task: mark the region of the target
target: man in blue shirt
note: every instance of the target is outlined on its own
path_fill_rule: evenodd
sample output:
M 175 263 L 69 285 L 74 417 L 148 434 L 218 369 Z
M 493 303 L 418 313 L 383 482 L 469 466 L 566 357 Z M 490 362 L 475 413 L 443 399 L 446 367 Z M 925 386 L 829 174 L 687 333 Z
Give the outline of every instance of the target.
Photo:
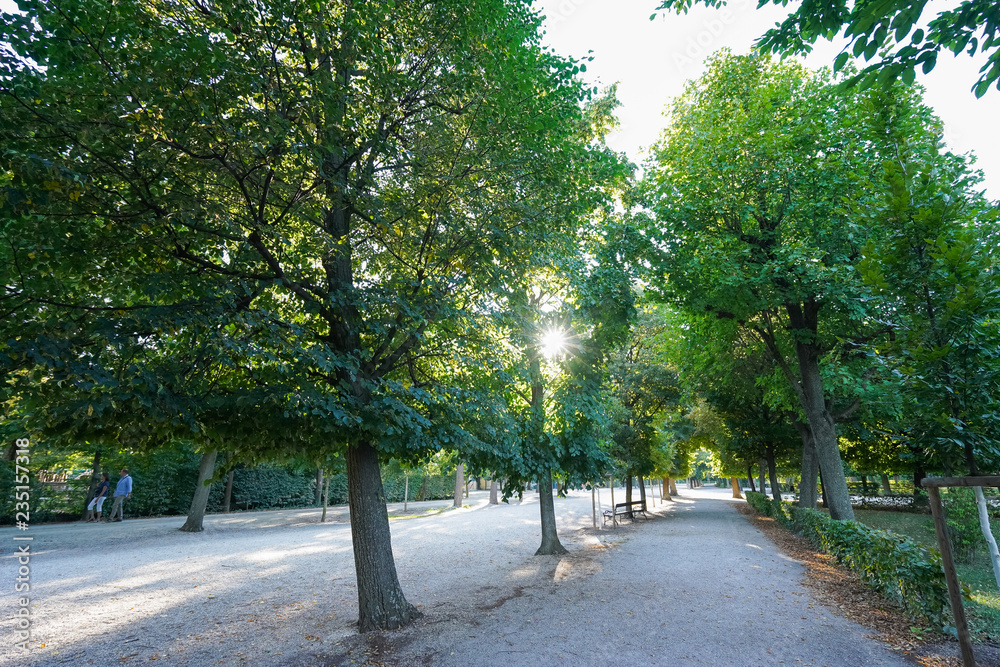
M 131 498 L 132 485 L 132 481 L 128 474 L 128 468 L 123 468 L 120 473 L 122 475 L 116 485 L 114 496 L 114 501 L 109 521 L 123 521 L 123 500 Z

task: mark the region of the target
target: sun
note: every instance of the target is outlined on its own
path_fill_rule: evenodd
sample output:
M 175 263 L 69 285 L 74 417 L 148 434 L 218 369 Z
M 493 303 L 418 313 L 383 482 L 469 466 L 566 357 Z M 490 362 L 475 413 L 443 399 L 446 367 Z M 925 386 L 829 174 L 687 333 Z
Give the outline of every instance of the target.
M 558 329 L 549 329 L 542 333 L 540 340 L 541 352 L 547 359 L 552 359 L 558 356 L 566 350 L 568 339 L 567 334 L 564 330 Z

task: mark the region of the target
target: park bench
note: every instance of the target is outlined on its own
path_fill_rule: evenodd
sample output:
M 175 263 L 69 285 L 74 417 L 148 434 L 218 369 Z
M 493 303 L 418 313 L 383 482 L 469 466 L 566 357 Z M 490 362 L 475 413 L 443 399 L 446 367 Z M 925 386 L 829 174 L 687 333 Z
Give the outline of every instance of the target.
M 646 505 L 645 501 L 634 501 L 630 503 L 621 503 L 615 504 L 613 510 L 605 510 L 603 513 L 603 522 L 605 526 L 609 519 L 616 527 L 619 517 L 629 516 L 634 521 L 636 515 L 641 513 L 644 518 L 648 519 L 646 512 Z

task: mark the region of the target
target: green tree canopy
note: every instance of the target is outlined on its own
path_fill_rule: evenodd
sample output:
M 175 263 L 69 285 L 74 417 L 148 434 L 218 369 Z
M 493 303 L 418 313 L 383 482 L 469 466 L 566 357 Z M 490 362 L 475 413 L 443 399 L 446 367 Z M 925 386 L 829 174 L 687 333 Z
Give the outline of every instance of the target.
M 972 88 L 976 97 L 982 97 L 993 83 L 1000 91 L 1000 13 L 994 0 L 965 0 L 941 11 L 929 21 L 921 22 L 927 3 L 898 0 L 883 2 L 832 0 L 799 3 L 783 22 L 766 32 L 756 43 L 760 51 L 784 55 L 808 53 L 818 39 L 833 40 L 841 31 L 849 44 L 835 60 L 834 69 L 840 71 L 852 59 L 864 58 L 865 62 L 877 61 L 864 68 L 849 81 L 866 84 L 891 82 L 897 79 L 912 84 L 918 66 L 926 74 L 933 69 L 942 50 L 949 50 L 956 54 L 965 52 L 971 57 L 979 55 L 985 62 L 979 70 L 980 76 Z M 711 7 L 726 6 L 726 0 L 663 0 L 658 8 L 684 13 L 699 2 Z M 787 0 L 759 0 L 758 8 L 768 4 L 787 6 Z

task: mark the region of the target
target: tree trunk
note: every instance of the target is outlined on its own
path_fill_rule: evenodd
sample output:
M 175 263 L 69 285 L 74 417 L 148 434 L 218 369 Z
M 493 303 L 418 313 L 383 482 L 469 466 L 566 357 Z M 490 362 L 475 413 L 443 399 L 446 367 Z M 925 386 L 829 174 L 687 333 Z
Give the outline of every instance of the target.
M 911 446 L 911 451 L 915 453 L 915 459 L 913 477 L 913 484 L 914 488 L 913 495 L 915 503 L 922 503 L 926 498 L 926 493 L 924 492 L 921 484 L 926 475 L 925 469 L 923 465 L 922 455 L 916 453 L 918 448 Z
M 991 530 L 986 500 L 981 487 L 977 486 L 973 488 L 975 493 L 980 525 L 983 535 L 986 540 L 989 550 L 993 570 L 998 589 L 1000 589 L 1000 552 Z
M 200 464 L 197 482 L 187 518 L 180 530 L 186 532 L 203 532 L 203 521 L 212 486 L 209 482 L 214 474 L 218 450 L 214 449 L 203 454 Z
M 748 480 L 751 492 L 757 492 L 755 484 L 753 475 L 752 464 L 748 466 Z
M 740 487 L 739 479 L 735 477 L 731 477 L 730 481 L 732 488 L 732 497 L 735 499 L 741 499 L 743 498 Z
M 669 478 L 669 493 L 671 496 L 675 496 L 679 495 L 678 490 L 677 492 L 676 482 L 674 478 Z
M 887 495 L 892 493 L 892 489 L 890 483 L 888 475 L 882 472 L 880 475 L 881 484 L 883 493 Z
M 534 555 L 559 555 L 568 553 L 560 542 L 557 534 L 554 507 L 551 472 L 547 470 L 544 474 L 539 476 L 538 485 L 542 535 L 542 543 Z
M 640 500 L 644 508 L 646 505 L 645 482 L 643 476 L 638 476 L 639 487 L 640 491 Z
M 625 503 L 629 504 L 626 515 L 630 519 L 635 520 L 632 512 L 630 503 L 632 502 L 632 492 L 633 478 L 631 474 L 626 477 L 625 492 Z
M 820 350 L 815 344 L 801 338 L 795 343 L 801 378 L 799 397 L 812 434 L 816 455 L 823 478 L 824 499 L 829 506 L 831 518 L 838 520 L 854 520 L 854 515 L 840 454 L 835 422 L 826 405 L 819 365 Z M 790 311 L 791 325 L 794 329 L 806 329 L 815 334 L 819 305 L 811 303 L 794 314 Z
M 825 482 L 822 468 L 820 468 L 819 475 L 819 480 L 821 496 L 821 506 L 824 508 L 829 508 L 829 505 L 827 501 L 827 486 Z
M 399 583 L 392 552 L 389 523 L 377 452 L 371 444 L 363 441 L 348 447 L 346 458 L 349 506 L 359 605 L 359 631 L 363 632 L 400 628 L 422 615 L 416 608 L 407 602 Z
M 490 493 L 489 504 L 494 505 L 498 505 L 498 487 L 497 480 L 493 478 L 490 483 Z
M 317 468 L 315 480 L 315 489 L 314 504 L 318 506 L 321 502 L 323 485 L 323 472 L 322 468 Z
M 457 508 L 462 507 L 463 503 L 464 474 L 464 464 L 459 463 L 456 470 L 456 476 L 453 507 Z
M 816 509 L 817 501 L 817 492 L 818 462 L 816 456 L 811 432 L 807 424 L 796 420 L 794 426 L 799 433 L 802 441 L 802 468 L 799 492 L 798 507 L 810 509 Z
M 866 496 L 868 495 L 868 482 L 867 475 L 860 475 L 862 486 L 862 494 Z
M 673 501 L 670 489 L 670 480 L 667 478 L 663 478 L 661 482 L 661 499 L 667 501 Z
M 329 476 L 326 476 L 325 481 L 323 494 L 322 498 L 323 508 L 321 516 L 321 523 L 325 523 L 327 515 L 328 504 L 329 498 L 329 490 L 330 480 Z
M 426 495 L 428 480 L 428 475 L 423 475 L 421 479 L 421 486 L 415 499 L 417 501 L 422 501 L 426 499 Z
M 767 489 L 765 480 L 767 468 L 767 461 L 762 457 L 758 459 L 758 476 L 760 493 L 765 494 Z
M 774 449 L 773 445 L 769 445 L 766 450 L 766 462 L 772 489 L 772 498 L 777 501 L 781 502 L 781 490 L 777 475 Z
M 81 516 L 81 520 L 86 520 L 88 515 L 87 507 L 94 498 L 96 491 L 96 486 L 101 482 L 101 471 L 100 467 L 101 455 L 99 448 L 95 453 L 92 466 L 92 473 L 88 492 L 83 506 L 83 510 Z
M 234 475 L 235 469 L 229 471 L 226 482 L 223 505 L 223 512 L 228 513 L 230 512 Z

